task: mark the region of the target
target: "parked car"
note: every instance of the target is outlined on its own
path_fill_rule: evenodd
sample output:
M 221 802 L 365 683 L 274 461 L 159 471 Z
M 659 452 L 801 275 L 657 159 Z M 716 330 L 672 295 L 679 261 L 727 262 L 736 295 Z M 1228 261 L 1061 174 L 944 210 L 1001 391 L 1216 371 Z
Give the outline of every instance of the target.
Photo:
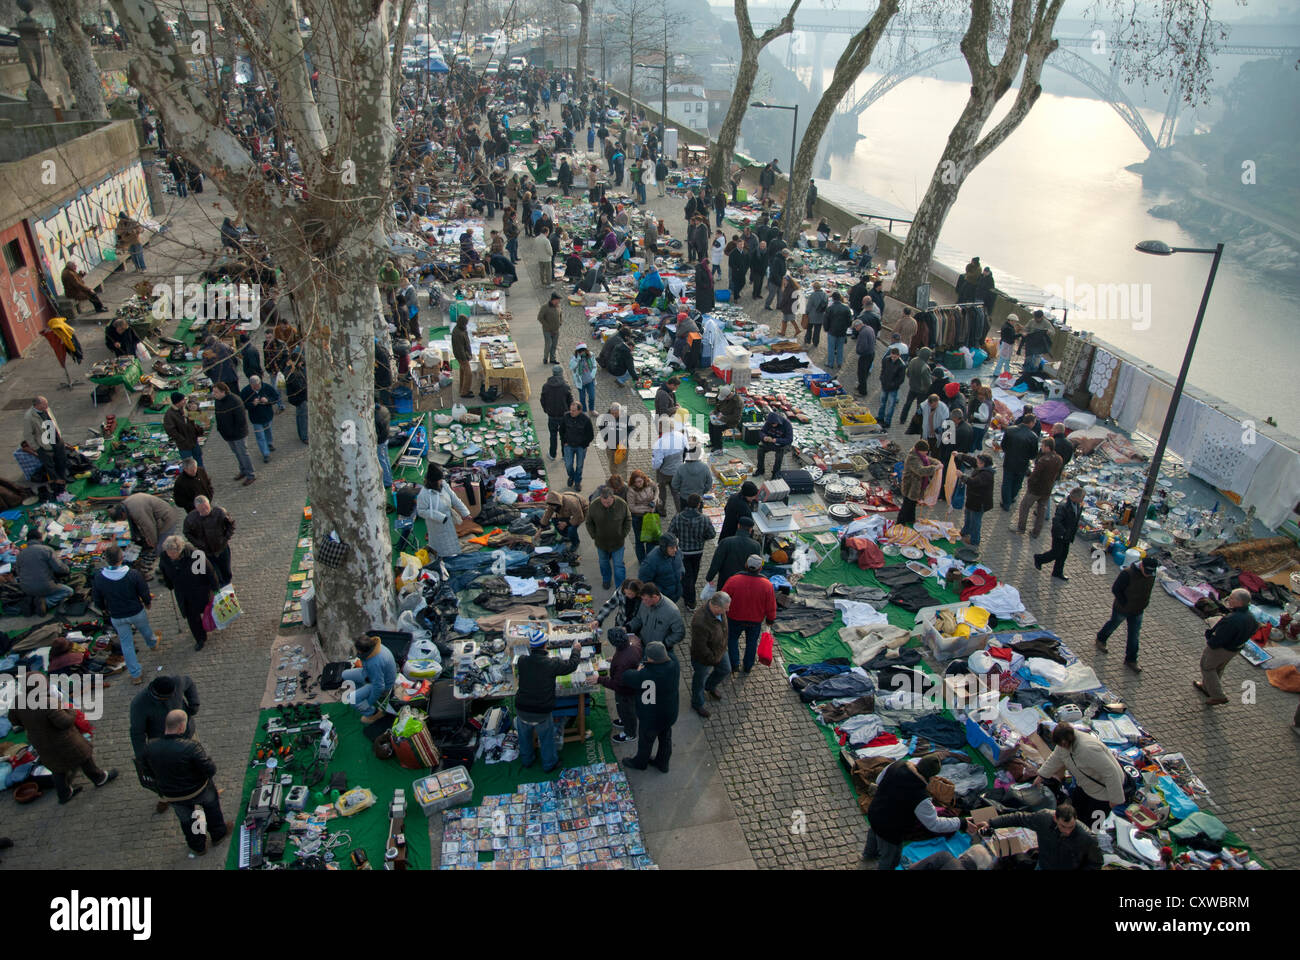
M 512 74 L 521 73 L 528 68 L 528 64 L 526 58 L 522 56 L 512 57 L 506 68 L 506 72 Z
M 483 75 L 491 77 L 497 76 L 500 71 L 500 65 L 498 60 L 493 59 L 488 62 Z

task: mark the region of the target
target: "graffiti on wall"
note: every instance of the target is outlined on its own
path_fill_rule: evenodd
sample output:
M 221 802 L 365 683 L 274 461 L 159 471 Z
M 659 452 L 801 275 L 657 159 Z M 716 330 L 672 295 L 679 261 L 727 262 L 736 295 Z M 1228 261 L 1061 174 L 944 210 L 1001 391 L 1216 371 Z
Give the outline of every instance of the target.
M 31 224 L 40 247 L 48 274 L 57 278 L 68 260 L 75 260 L 82 270 L 89 271 L 102 262 L 104 248 L 114 248 L 114 230 L 119 212 L 124 210 L 136 220 L 150 217 L 151 209 L 142 163 L 136 161 L 121 171 L 108 177 L 92 188 L 61 204 L 42 217 L 32 219 Z
M 100 78 L 102 94 L 106 102 L 110 102 L 121 97 L 135 94 L 134 88 L 130 86 L 126 72 L 121 70 L 106 70 L 100 72 Z

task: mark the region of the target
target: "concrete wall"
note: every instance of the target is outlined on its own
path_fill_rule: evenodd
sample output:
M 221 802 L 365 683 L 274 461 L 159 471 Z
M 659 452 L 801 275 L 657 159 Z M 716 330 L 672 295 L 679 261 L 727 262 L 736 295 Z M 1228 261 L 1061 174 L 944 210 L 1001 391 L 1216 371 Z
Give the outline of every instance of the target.
M 32 125 L 17 125 L 0 127 L 0 164 L 16 163 L 37 154 L 46 152 L 92 132 L 105 125 L 99 121 L 72 121 L 52 124 Z
M 4 226 L 39 215 L 90 187 L 139 158 L 140 146 L 137 124 L 133 121 L 119 121 L 105 125 L 52 149 L 47 149 L 14 162 L 0 164 L 0 225 Z M 45 161 L 49 161 L 54 165 L 48 168 Z M 54 183 L 47 182 L 52 174 Z

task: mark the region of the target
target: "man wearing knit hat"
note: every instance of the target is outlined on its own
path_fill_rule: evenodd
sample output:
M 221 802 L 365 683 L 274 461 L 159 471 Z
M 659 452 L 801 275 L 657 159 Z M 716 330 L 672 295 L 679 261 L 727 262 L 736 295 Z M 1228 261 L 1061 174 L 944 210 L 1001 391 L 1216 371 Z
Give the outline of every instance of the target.
M 722 528 L 719 534 L 720 541 L 735 535 L 740 517 L 751 517 L 758 501 L 758 487 L 751 481 L 747 480 L 742 483 L 739 491 L 728 498 L 724 510 L 724 519 Z
M 582 643 L 574 640 L 568 659 L 551 658 L 547 653 L 547 635 L 539 630 L 529 643 L 529 655 L 517 661 L 518 689 L 515 702 L 519 757 L 524 768 L 532 767 L 536 759 L 533 743 L 535 733 L 540 751 L 544 773 L 551 773 L 559 764 L 560 731 L 554 723 L 553 714 L 556 705 L 555 682 L 557 677 L 572 674 L 580 663 Z
M 938 816 L 928 791 L 928 783 L 941 771 L 941 759 L 935 754 L 929 754 L 914 764 L 905 758 L 897 760 L 885 769 L 876 781 L 876 790 L 867 811 L 870 830 L 863 858 L 877 858 L 877 870 L 892 870 L 898 866 L 903 844 L 922 828 L 935 835 L 949 835 L 965 829 L 965 817 L 943 818 Z
M 623 684 L 637 691 L 636 706 L 639 731 L 638 749 L 635 757 L 622 760 L 624 765 L 634 770 L 645 770 L 651 762 L 661 773 L 668 773 L 672 749 L 672 727 L 678 718 L 680 666 L 669 654 L 663 643 L 655 641 L 646 646 L 646 659 L 640 669 L 627 671 L 623 675 Z M 657 742 L 658 749 L 651 757 Z
M 183 733 L 186 738 L 193 738 L 195 734 L 194 716 L 199 712 L 200 700 L 196 686 L 189 676 L 158 676 L 143 690 L 136 694 L 130 705 L 130 739 L 134 755 L 139 758 L 148 742 L 164 737 L 166 717 L 172 710 L 183 710 L 189 719 Z M 156 806 L 157 813 L 165 812 L 168 806 L 167 801 L 159 800 Z

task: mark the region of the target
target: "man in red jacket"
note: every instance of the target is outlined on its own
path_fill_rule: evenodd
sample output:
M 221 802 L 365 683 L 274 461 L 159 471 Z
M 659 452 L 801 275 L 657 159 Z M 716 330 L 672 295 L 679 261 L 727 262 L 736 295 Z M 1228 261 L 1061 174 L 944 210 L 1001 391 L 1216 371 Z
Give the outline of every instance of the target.
M 770 627 L 774 623 L 777 613 L 774 588 L 769 580 L 761 575 L 764 559 L 761 555 L 755 554 L 747 557 L 745 570 L 730 577 L 721 589 L 730 596 L 728 641 L 729 655 L 733 673 L 740 670 L 739 639 L 742 633 L 747 635 L 743 671 L 747 675 L 753 668 L 764 621 Z

